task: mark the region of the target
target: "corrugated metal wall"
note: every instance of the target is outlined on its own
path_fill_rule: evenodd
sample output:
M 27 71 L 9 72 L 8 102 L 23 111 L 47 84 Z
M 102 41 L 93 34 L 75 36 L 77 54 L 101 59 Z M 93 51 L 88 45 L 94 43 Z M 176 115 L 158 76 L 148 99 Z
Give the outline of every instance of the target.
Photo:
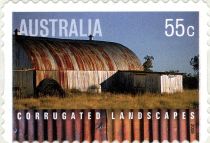
M 161 93 L 165 93 L 163 92 L 169 93 L 182 92 L 183 90 L 183 76 L 181 75 L 161 75 Z
M 148 74 L 150 73 L 143 74 L 133 73 L 134 75 L 134 86 L 136 90 L 141 90 L 141 88 L 144 92 L 159 93 L 160 93 L 160 88 L 161 86 L 160 83 L 161 85 L 160 80 L 160 74 L 153 74 L 155 73 Z
M 95 88 L 100 92 L 101 90 L 101 83 L 104 82 L 114 74 L 117 72 L 115 71 L 70 71 L 66 70 L 62 71 L 42 71 L 38 70 L 40 71 L 36 71 L 36 86 L 45 78 L 52 78 L 59 82 L 61 86 L 65 89 L 78 89 L 82 91 L 87 91 L 92 89 Z M 106 88 L 108 83 L 105 83 L 102 87 L 102 88 Z
M 14 71 L 13 72 L 13 94 L 17 97 L 26 97 L 30 95 L 33 95 L 35 89 L 42 80 L 46 78 L 52 78 L 56 80 L 64 89 L 78 89 L 81 91 L 91 91 L 93 90 L 99 92 L 109 87 L 111 83 L 109 83 L 105 81 L 116 73 L 116 71 L 49 71 L 21 70 L 16 70 Z M 100 85 L 103 83 L 103 86 Z
M 131 50 L 124 46 L 120 44 L 112 42 L 99 41 L 89 40 L 80 40 L 58 39 L 38 37 L 16 36 L 14 39 L 15 41 L 13 45 L 13 49 L 20 49 L 14 55 L 16 60 L 13 64 L 19 63 L 24 63 L 29 60 L 32 65 L 32 68 L 36 70 L 59 70 L 92 71 L 106 71 L 129 70 L 143 70 L 140 61 L 137 57 Z M 24 59 L 19 56 L 23 54 L 27 53 L 29 59 L 25 58 Z
M 183 90 L 183 86 L 182 75 L 178 74 L 169 74 L 162 72 L 154 72 L 148 73 L 150 72 L 134 71 L 119 71 L 106 81 L 107 85 L 110 85 L 108 89 L 108 91 L 126 92 L 137 93 L 151 92 L 152 93 L 165 93 L 163 92 L 169 93 L 182 92 Z
M 70 70 L 48 71 L 44 70 L 44 71 L 39 70 L 35 71 L 31 70 L 17 70 L 13 72 L 13 87 L 22 89 L 23 95 L 32 95 L 34 91 L 34 87 L 38 86 L 41 81 L 46 78 L 52 78 L 56 80 L 64 89 L 79 89 L 80 91 L 84 91 L 97 90 L 98 92 L 105 91 L 109 91 L 114 92 L 112 91 L 123 92 L 152 92 L 162 93 L 164 92 L 169 93 L 182 92 L 183 88 L 182 81 L 182 75 L 167 75 L 153 74 L 155 73 L 149 74 L 138 74 L 134 72 L 127 72 L 119 71 L 121 72 L 111 71 L 68 71 Z
M 45 140 L 50 141 L 50 142 L 56 140 L 60 142 L 65 140 L 72 141 L 77 140 L 81 142 L 85 140 L 90 142 L 94 140 L 103 141 L 105 140 L 112 141 L 116 140 L 121 141 L 125 140 L 132 141 L 137 140 L 141 142 L 146 140 L 151 142 L 155 140 L 158 141 L 164 141 L 166 140 L 171 142 L 175 140 L 180 141 L 185 141 L 183 140 L 192 141 L 199 140 L 199 120 L 198 109 L 194 109 L 170 110 L 163 109 L 159 110 L 28 110 L 14 111 L 13 122 L 13 139 L 21 142 L 26 140 L 31 141 L 37 140 L 41 142 Z M 21 113 L 22 120 L 16 120 L 17 113 Z M 98 111 L 100 114 L 100 119 L 94 119 Z M 65 111 L 67 118 L 62 119 L 62 115 Z M 71 117 L 73 112 L 76 118 L 75 120 L 70 118 Z M 26 115 L 27 117 L 30 112 L 30 120 L 26 120 Z M 46 117 L 46 112 L 48 115 L 48 120 L 44 120 L 43 118 Z M 87 119 L 90 111 L 91 113 L 91 119 Z M 39 115 L 39 120 L 35 120 L 38 112 Z M 191 113 L 195 113 L 194 116 L 196 118 L 191 118 Z M 81 112 L 82 112 L 84 118 L 80 120 Z M 148 114 L 151 114 L 151 119 L 148 119 Z M 124 113 L 124 119 L 119 119 L 120 116 L 121 118 Z M 167 115 L 171 119 L 165 119 Z M 57 111 L 57 116 L 53 113 Z M 178 115 L 175 119 L 173 115 Z M 128 119 L 132 117 L 134 119 Z M 51 119 L 54 117 L 55 119 Z
M 15 95 L 17 97 L 25 97 L 30 95 L 34 95 L 35 81 L 34 82 L 35 76 L 35 71 L 31 70 L 13 70 L 13 93 L 14 91 L 13 95 Z
M 19 44 L 17 42 L 14 37 L 13 39 L 13 47 L 12 51 L 13 49 L 12 57 L 13 55 L 12 59 L 13 63 L 12 62 L 13 66 L 13 70 L 25 70 L 32 69 L 32 64 L 30 59 L 28 55 L 27 54 L 26 50 L 24 50 L 24 48 Z
M 118 72 L 109 78 L 101 84 L 103 88 L 102 91 L 117 92 L 132 92 L 134 91 L 133 86 L 133 74 L 129 72 L 119 72 L 118 70 Z

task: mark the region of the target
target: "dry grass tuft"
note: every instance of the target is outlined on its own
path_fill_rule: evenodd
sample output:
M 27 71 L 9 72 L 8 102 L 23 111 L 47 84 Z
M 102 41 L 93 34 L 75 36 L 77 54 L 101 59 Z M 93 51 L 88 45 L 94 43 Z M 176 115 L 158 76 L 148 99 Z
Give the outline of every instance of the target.
M 67 97 L 64 98 L 54 97 L 28 98 L 20 99 L 14 98 L 14 108 L 17 109 L 158 109 L 166 108 L 175 109 L 181 109 L 198 108 L 199 102 L 198 90 L 186 90 L 181 93 L 167 94 L 162 94 L 146 93 L 142 95 L 123 94 L 103 93 L 81 93 L 83 92 L 68 93 Z

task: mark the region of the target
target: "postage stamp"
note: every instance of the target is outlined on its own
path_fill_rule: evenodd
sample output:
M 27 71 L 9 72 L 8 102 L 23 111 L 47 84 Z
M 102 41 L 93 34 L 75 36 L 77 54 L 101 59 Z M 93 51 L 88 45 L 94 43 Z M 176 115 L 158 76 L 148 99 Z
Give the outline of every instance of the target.
M 47 1 L 17 1 L 3 1 L 1 6 L 0 33 L 0 67 L 0 143 L 9 142 L 17 143 L 28 142 L 54 142 L 58 143 L 83 142 L 103 142 L 168 143 L 184 143 L 193 142 L 209 143 L 210 123 L 208 116 L 210 112 L 208 96 L 209 86 L 209 41 L 210 11 L 208 1 L 123 1 Z

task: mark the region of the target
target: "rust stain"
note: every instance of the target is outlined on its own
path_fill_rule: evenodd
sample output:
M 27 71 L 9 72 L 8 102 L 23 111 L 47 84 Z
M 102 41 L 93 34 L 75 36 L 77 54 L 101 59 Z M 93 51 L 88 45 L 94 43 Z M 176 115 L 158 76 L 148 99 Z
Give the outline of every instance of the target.
M 48 38 L 35 37 L 19 36 L 17 39 L 17 43 L 23 47 L 31 61 L 32 67 L 38 70 L 74 70 L 79 68 L 79 70 L 92 71 L 107 71 L 128 70 L 143 70 L 140 62 L 136 55 L 126 47 L 116 43 L 100 41 L 78 40 L 63 40 Z M 77 59 L 75 60 L 72 59 Z
M 89 114 L 90 110 L 84 110 L 84 119 L 85 117 L 84 122 L 84 139 L 87 141 L 91 142 L 92 141 L 91 130 L 91 120 L 88 120 L 88 112 Z
M 63 130 L 62 121 L 63 123 L 61 116 L 61 110 L 57 110 L 58 116 L 57 114 L 58 118 L 56 121 L 57 137 L 57 140 L 60 142 L 62 142 L 63 136 Z
M 176 117 L 171 119 L 169 124 L 170 128 L 170 132 L 173 132 L 173 134 L 170 134 L 170 139 L 171 143 L 173 140 L 177 140 L 178 138 L 178 119 L 177 110 L 173 110 L 175 109 L 171 110 L 170 111 L 170 116 L 172 116 L 176 115 Z
M 157 109 L 153 109 L 155 110 L 152 110 L 152 125 L 153 133 L 152 131 L 153 139 L 154 140 L 159 140 L 159 123 L 158 125 L 159 120 L 156 115 L 156 113 L 160 113 L 159 112 Z
M 180 131 L 179 137 L 180 135 L 180 141 L 188 140 L 187 139 L 187 115 L 185 114 L 186 112 L 186 110 L 182 109 L 183 110 L 179 110 L 179 115 L 183 117 L 183 118 L 179 118 L 179 131 L 180 129 L 179 133 Z M 184 117 L 184 115 L 185 116 L 185 120 Z
M 48 118 L 47 127 L 47 131 L 48 141 L 51 142 L 53 141 L 53 123 L 52 114 L 52 110 L 48 110 Z
M 166 114 L 169 112 L 165 109 L 164 109 L 162 110 L 161 111 L 161 141 L 168 140 L 169 131 L 168 128 L 169 130 L 168 125 L 168 119 L 164 119 L 168 117 L 167 116 L 169 117 L 169 114 Z
M 149 128 L 150 130 L 149 125 L 149 120 L 147 118 L 147 114 L 149 110 L 146 109 L 144 113 L 143 111 L 143 136 L 144 140 L 149 140 L 151 135 L 150 132 L 150 131 Z
M 198 109 L 174 110 L 176 109 L 170 110 L 160 109 L 162 110 L 65 110 L 48 110 L 48 120 L 44 121 L 43 118 L 45 111 L 43 110 L 34 111 L 30 110 L 14 111 L 14 122 L 13 127 L 17 128 L 18 132 L 14 135 L 13 134 L 13 139 L 21 142 L 27 140 L 34 141 L 32 140 L 37 140 L 41 142 L 45 140 L 52 142 L 52 141 L 57 140 L 60 142 L 67 140 L 71 142 L 77 140 L 81 142 L 85 140 L 88 141 L 98 140 L 100 142 L 107 140 L 112 141 L 116 140 L 120 141 L 127 140 L 131 142 L 135 140 L 142 142 L 143 140 L 147 140 L 151 142 L 155 140 L 158 141 L 162 141 L 166 140 L 171 142 L 175 140 L 180 141 L 186 140 L 191 142 L 199 139 L 199 132 L 198 117 L 196 114 L 198 114 Z M 17 121 L 15 116 L 18 112 L 22 113 L 22 119 Z M 25 113 L 31 113 L 31 119 L 26 121 L 25 117 Z M 57 113 L 57 119 L 52 119 L 54 111 L 58 112 Z M 69 119 L 74 111 L 76 119 Z M 180 114 L 186 112 L 186 118 L 184 120 Z M 39 120 L 35 120 L 36 112 L 40 113 L 39 114 Z M 97 112 L 100 113 L 100 119 L 95 118 Z M 160 112 L 160 117 L 159 119 L 155 117 L 157 112 Z M 173 118 L 173 114 L 177 112 L 180 116 Z M 66 114 L 66 119 L 61 118 L 64 111 Z M 88 119 L 88 114 L 90 112 L 92 113 L 91 119 Z M 130 112 L 134 113 L 132 119 L 127 119 L 131 116 Z M 150 112 L 151 118 L 147 120 L 148 112 Z M 164 119 L 167 112 L 169 116 L 169 119 Z M 189 115 L 192 113 L 196 113 L 193 118 Z M 125 119 L 120 119 L 123 113 Z M 139 112 L 141 112 L 143 116 L 138 115 Z M 83 117 L 80 120 L 81 112 Z
M 35 141 L 34 140 L 34 120 L 29 120 L 28 123 L 28 138 L 29 142 Z M 30 117 L 33 118 L 34 118 L 34 111 L 32 110 L 27 111 L 30 113 Z
M 43 142 L 44 140 L 44 127 L 43 114 L 43 110 L 39 110 L 38 112 L 39 114 L 38 127 L 38 140 L 39 142 Z
M 125 118 L 124 116 L 125 119 L 123 121 L 123 134 L 124 132 L 123 140 L 128 140 L 130 143 L 132 141 L 131 132 L 132 134 L 131 125 L 132 127 L 131 123 L 131 119 L 129 119 L 129 114 L 125 114 Z M 130 111 L 131 110 L 126 110 L 123 112 L 127 113 L 125 112 L 129 113 Z
M 122 120 L 119 119 L 120 113 L 122 111 L 118 110 L 114 112 L 114 119 L 115 117 L 114 122 L 114 140 L 119 140 L 117 141 L 122 142 L 123 138 L 122 140 L 123 136 L 123 131 L 122 124 Z
M 82 134 L 83 136 L 82 131 L 82 126 L 83 128 L 82 123 L 82 119 L 80 119 L 80 111 L 82 110 L 75 110 L 75 115 L 77 119 L 76 121 L 75 119 L 75 140 L 79 141 L 80 143 L 82 140 Z
M 133 127 L 133 132 L 134 140 L 142 141 L 141 140 L 141 135 L 142 131 L 141 133 L 141 127 L 140 120 L 138 118 L 138 111 L 140 110 L 133 110 L 134 114 Z

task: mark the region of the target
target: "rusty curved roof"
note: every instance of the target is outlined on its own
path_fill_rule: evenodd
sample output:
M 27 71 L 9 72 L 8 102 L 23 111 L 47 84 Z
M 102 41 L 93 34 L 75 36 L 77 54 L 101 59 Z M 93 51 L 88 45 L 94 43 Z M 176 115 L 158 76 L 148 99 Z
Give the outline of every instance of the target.
M 16 42 L 22 47 L 24 48 L 31 61 L 33 68 L 37 70 L 74 70 L 93 71 L 95 70 L 100 71 L 104 71 L 131 70 L 142 70 L 142 67 L 140 61 L 137 57 L 131 50 L 124 46 L 120 44 L 111 42 L 100 41 L 88 40 L 78 40 L 60 39 L 37 37 L 19 36 L 15 38 Z

